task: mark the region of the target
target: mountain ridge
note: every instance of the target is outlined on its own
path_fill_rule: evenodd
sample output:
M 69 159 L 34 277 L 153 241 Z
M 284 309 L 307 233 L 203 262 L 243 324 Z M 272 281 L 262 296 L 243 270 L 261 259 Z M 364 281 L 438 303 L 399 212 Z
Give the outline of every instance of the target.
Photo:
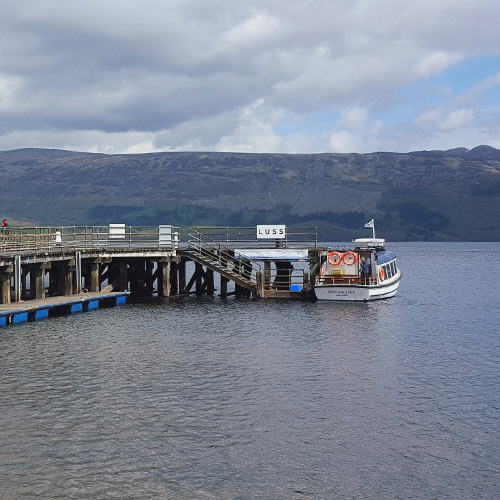
M 500 175 L 500 150 L 484 145 L 470 149 L 456 148 L 445 151 L 298 154 L 203 152 L 164 152 L 126 155 L 30 148 L 0 152 L 0 172 L 4 194 L 0 198 L 0 212 L 14 223 L 54 225 L 125 223 L 140 225 L 172 224 L 177 225 L 254 225 L 258 223 L 283 223 L 319 226 L 321 239 L 339 241 L 361 235 L 362 224 L 372 218 L 376 219 L 379 234 L 393 240 L 500 240 Z

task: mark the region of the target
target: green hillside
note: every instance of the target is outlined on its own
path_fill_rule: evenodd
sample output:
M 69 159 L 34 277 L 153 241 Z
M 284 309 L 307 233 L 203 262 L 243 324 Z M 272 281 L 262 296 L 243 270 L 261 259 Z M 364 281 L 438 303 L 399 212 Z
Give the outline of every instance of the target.
M 307 226 L 318 225 L 322 240 L 343 240 L 358 236 L 363 223 L 372 218 L 376 219 L 379 233 L 391 240 L 500 240 L 500 151 L 485 145 L 470 150 L 463 148 L 446 151 L 426 151 L 406 153 L 334 154 L 291 155 L 279 154 L 205 153 L 163 153 L 132 155 L 105 155 L 54 150 L 28 149 L 0 152 L 0 172 L 3 190 L 0 202 L 0 214 L 15 223 L 45 225 L 102 224 L 117 222 L 139 225 L 173 224 L 186 226 L 208 224 L 230 226 L 282 223 Z

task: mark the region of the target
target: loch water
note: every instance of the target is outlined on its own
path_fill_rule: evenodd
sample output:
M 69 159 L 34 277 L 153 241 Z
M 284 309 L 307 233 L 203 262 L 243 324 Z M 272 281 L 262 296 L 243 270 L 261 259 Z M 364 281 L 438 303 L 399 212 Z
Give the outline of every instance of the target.
M 393 243 L 404 277 L 396 298 L 370 303 L 330 303 L 189 297 L 164 303 L 136 304 L 0 329 L 0 499 L 40 498 L 91 499 L 99 498 L 236 499 L 494 499 L 500 496 L 500 243 Z

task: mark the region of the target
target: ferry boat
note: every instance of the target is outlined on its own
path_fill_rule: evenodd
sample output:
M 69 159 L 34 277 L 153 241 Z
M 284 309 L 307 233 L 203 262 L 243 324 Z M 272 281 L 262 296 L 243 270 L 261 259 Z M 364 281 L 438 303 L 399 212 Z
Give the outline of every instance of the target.
M 353 240 L 353 248 L 347 249 L 332 249 L 328 254 L 326 260 L 322 264 L 314 286 L 314 292 L 317 300 L 344 301 L 368 301 L 393 297 L 398 290 L 402 274 L 398 266 L 395 254 L 385 249 L 385 239 L 376 238 L 373 219 L 364 226 L 373 228 L 373 238 L 361 238 Z

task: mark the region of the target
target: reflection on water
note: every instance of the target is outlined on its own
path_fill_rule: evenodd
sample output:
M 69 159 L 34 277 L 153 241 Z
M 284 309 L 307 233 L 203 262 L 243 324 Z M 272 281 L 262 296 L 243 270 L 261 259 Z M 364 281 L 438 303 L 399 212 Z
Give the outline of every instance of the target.
M 183 299 L 164 304 L 141 304 L 6 328 L 0 332 L 0 481 L 3 498 L 260 498 L 496 498 L 500 487 L 500 464 L 498 431 L 499 385 L 498 286 L 493 272 L 500 258 L 499 244 L 394 244 L 404 276 L 397 298 L 369 304 L 203 299 Z

